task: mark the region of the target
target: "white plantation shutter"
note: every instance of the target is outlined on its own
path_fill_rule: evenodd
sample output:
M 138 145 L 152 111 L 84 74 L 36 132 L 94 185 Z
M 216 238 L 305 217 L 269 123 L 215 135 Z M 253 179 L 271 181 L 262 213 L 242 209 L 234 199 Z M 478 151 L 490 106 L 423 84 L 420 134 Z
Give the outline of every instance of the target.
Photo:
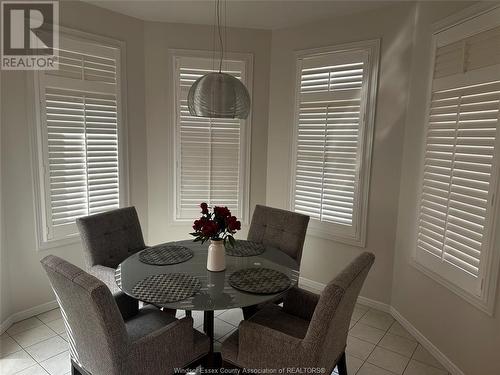
M 189 89 L 196 79 L 209 72 L 215 71 L 212 58 L 196 57 L 175 57 L 176 127 L 176 171 L 175 218 L 179 220 L 191 220 L 200 216 L 199 204 L 204 201 L 210 206 L 218 205 L 227 206 L 235 216 L 240 218 L 244 215 L 245 183 L 245 167 L 246 133 L 247 121 L 236 119 L 213 119 L 190 116 L 187 104 L 187 96 Z M 246 83 L 246 65 L 244 61 L 225 61 L 223 65 L 223 71 L 234 76 Z
M 500 25 L 484 30 L 485 24 L 476 19 L 483 31 L 464 37 L 458 30 L 450 29 L 436 36 L 436 55 L 434 65 L 434 74 L 425 149 L 423 178 L 420 205 L 416 259 L 419 263 L 465 291 L 477 297 L 483 296 L 487 265 L 492 244 L 494 205 L 494 196 L 497 189 L 498 151 L 498 132 L 500 105 Z M 460 27 L 474 30 L 473 24 L 467 22 Z
M 500 27 L 495 27 L 490 29 L 452 43 L 441 46 L 436 49 L 436 56 L 434 70 L 434 77 L 435 79 L 458 74 L 500 64 Z
M 119 207 L 122 199 L 120 153 L 119 146 L 120 122 L 119 49 L 67 37 L 61 37 L 59 69 L 39 73 L 40 122 L 42 146 L 45 211 L 46 241 L 52 241 L 76 234 L 75 218 L 101 212 Z
M 337 51 L 302 57 L 299 61 L 295 169 L 292 203 L 294 211 L 309 215 L 313 220 L 312 225 L 327 227 L 331 235 L 343 238 L 360 241 L 363 218 L 361 199 L 367 191 L 367 181 L 362 181 L 364 177 L 363 168 L 367 156 L 365 152 L 366 140 L 370 132 L 367 128 L 369 121 L 368 112 L 370 87 L 374 81 L 372 63 L 376 55 L 371 48 L 344 49 Z

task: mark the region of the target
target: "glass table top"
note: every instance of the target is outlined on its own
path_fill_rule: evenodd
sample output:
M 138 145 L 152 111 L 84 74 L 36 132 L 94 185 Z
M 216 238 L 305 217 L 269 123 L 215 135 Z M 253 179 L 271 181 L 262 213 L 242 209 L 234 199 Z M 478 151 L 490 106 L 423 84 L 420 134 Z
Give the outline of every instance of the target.
M 162 304 L 160 306 L 174 309 L 207 311 L 212 310 L 220 310 L 259 304 L 278 298 L 286 293 L 286 290 L 280 293 L 268 295 L 253 294 L 239 291 L 230 286 L 228 280 L 230 275 L 237 270 L 252 267 L 263 267 L 277 270 L 282 272 L 290 278 L 292 286 L 297 285 L 299 277 L 298 264 L 294 259 L 276 248 L 267 246 L 262 254 L 256 256 L 244 257 L 226 256 L 226 271 L 212 272 L 206 269 L 208 242 L 204 244 L 196 243 L 190 240 L 171 242 L 171 243 L 184 246 L 192 250 L 194 254 L 192 258 L 185 262 L 177 264 L 160 266 L 142 263 L 139 259 L 139 252 L 130 256 L 117 267 L 115 274 L 116 282 L 123 292 L 134 297 L 132 290 L 137 283 L 148 276 L 169 273 L 185 273 L 197 277 L 201 283 L 201 290 L 193 296 L 180 301 Z

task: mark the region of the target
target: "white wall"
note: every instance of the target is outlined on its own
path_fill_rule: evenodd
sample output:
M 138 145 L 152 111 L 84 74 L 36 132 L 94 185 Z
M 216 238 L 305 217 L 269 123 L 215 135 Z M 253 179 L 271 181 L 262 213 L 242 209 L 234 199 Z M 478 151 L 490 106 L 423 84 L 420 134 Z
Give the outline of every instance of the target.
M 211 50 L 213 31 L 211 26 L 153 23 L 148 22 L 145 26 L 146 104 L 147 137 L 148 149 L 148 173 L 149 223 L 148 240 L 151 245 L 170 240 L 185 239 L 191 230 L 192 223 L 172 224 L 173 210 L 172 184 L 174 175 L 172 146 L 173 110 L 174 101 L 173 94 L 173 69 L 169 49 Z M 269 66 L 271 35 L 270 31 L 243 29 L 227 29 L 228 41 L 227 50 L 231 52 L 253 53 L 253 91 L 251 135 L 250 188 L 250 207 L 252 211 L 256 203 L 265 203 L 268 111 L 269 79 Z M 235 237 L 246 238 L 246 226 Z
M 411 59 L 414 6 L 409 3 L 396 3 L 386 8 L 323 22 L 273 32 L 271 68 L 270 110 L 268 148 L 267 193 L 267 205 L 288 208 L 290 192 L 290 165 L 294 107 L 295 67 L 294 51 L 377 38 L 381 38 L 381 58 L 376 113 L 368 215 L 366 250 L 372 251 L 376 256 L 375 264 L 362 291 L 363 296 L 385 303 L 391 302 L 392 272 L 400 174 L 400 161 L 408 86 L 408 69 Z M 363 249 L 308 235 L 305 246 L 300 276 L 326 284 Z
M 467 374 L 474 375 L 500 375 L 500 361 L 498 357 L 498 348 L 500 348 L 500 318 L 498 312 L 500 308 L 500 288 L 497 289 L 495 316 L 490 317 L 444 287 L 426 276 L 409 264 L 410 256 L 416 245 L 416 205 L 420 184 L 417 179 L 422 159 L 422 145 L 424 141 L 424 125 L 426 121 L 426 101 L 428 78 L 430 74 L 430 53 L 432 24 L 462 8 L 464 4 L 450 2 L 437 4 L 422 2 L 418 8 L 418 24 L 415 43 L 414 56 L 411 68 L 411 84 L 404 142 L 399 207 L 397 238 L 395 250 L 393 289 L 392 290 L 392 305 L 426 337 Z
M 5 235 L 2 243 L 1 262 L 1 296 L 0 323 L 10 315 L 53 300 L 53 295 L 39 262 L 41 258 L 49 254 L 56 254 L 78 265 L 83 265 L 82 249 L 80 243 L 49 250 L 37 252 L 36 248 L 33 193 L 33 182 L 30 145 L 31 135 L 27 115 L 33 106 L 28 94 L 28 74 L 21 71 L 3 71 L 1 85 L 2 128 L 1 147 L 2 178 L 1 183 L 2 207 Z M 79 2 L 60 2 L 61 25 L 67 27 L 117 39 L 124 40 L 127 46 L 126 64 L 127 68 L 128 110 L 130 186 L 131 203 L 137 206 L 143 226 L 147 224 L 146 151 L 146 135 L 144 123 L 144 86 L 143 23 L 137 20 Z
M 3 169 L 2 160 L 4 159 L 3 150 L 1 146 L 2 142 L 3 133 L 1 124 L 4 123 L 1 98 L 5 95 L 2 88 L 0 91 L 0 324 L 9 316 L 10 296 L 10 292 L 8 274 L 8 262 L 5 244 L 5 231 L 4 227 L 5 219 L 3 207 L 2 183 L 3 177 Z M 0 70 L 0 85 L 2 81 L 2 73 Z

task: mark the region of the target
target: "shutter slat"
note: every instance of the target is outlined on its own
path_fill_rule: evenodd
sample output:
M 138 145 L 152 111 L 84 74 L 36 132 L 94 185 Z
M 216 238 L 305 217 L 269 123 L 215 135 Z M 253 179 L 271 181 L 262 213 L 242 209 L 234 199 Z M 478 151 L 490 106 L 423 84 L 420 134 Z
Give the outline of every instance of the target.
M 62 47 L 59 51 L 58 70 L 47 71 L 46 74 L 83 81 L 101 82 L 111 84 L 116 84 L 117 80 L 117 63 L 115 59 L 96 56 L 86 52 L 79 52 L 67 50 Z M 61 43 L 65 45 L 66 41 L 63 37 Z

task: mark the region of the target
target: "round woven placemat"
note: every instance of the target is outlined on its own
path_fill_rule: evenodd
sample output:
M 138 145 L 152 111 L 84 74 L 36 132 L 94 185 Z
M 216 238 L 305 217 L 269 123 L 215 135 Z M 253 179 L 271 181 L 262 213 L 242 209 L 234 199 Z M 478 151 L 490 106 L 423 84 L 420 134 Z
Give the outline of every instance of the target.
M 226 246 L 226 254 L 230 256 L 244 257 L 260 255 L 265 251 L 265 247 L 260 243 L 250 241 L 242 240 L 237 240 L 234 247 L 229 246 L 231 245 Z
M 179 273 L 172 273 L 168 274 L 159 274 L 150 276 L 140 281 L 133 287 L 132 292 L 136 299 L 154 304 L 159 304 L 179 301 L 192 296 L 198 292 L 201 287 L 201 283 L 197 278 L 187 274 Z
M 144 263 L 154 265 L 169 265 L 181 263 L 186 261 L 193 257 L 193 252 L 188 248 L 183 246 L 177 245 L 157 245 L 144 250 L 139 253 L 139 260 Z
M 273 294 L 281 292 L 289 288 L 291 281 L 285 274 L 279 271 L 271 269 L 258 267 L 253 267 L 236 271 L 230 275 L 229 280 L 230 285 L 236 289 L 255 294 Z

